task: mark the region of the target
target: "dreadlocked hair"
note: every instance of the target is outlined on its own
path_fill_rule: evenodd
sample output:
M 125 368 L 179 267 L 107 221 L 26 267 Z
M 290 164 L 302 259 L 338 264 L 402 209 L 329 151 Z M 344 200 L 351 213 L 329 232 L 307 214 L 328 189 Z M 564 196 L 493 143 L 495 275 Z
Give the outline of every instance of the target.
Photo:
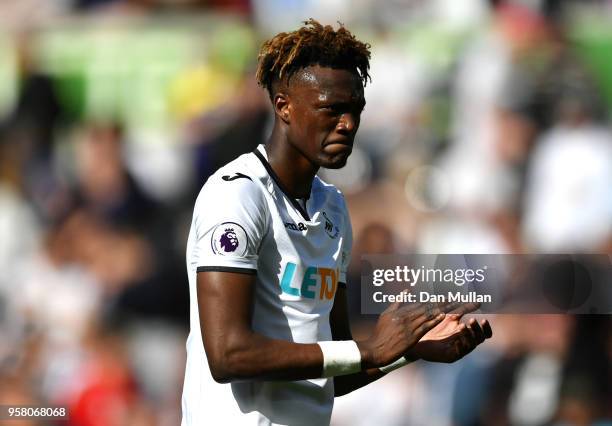
M 358 72 L 364 87 L 371 78 L 369 74 L 370 44 L 361 42 L 341 24 L 336 32 L 330 25 L 324 26 L 312 18 L 304 22 L 304 26 L 293 32 L 282 32 L 263 43 L 258 56 L 258 65 L 256 76 L 258 84 L 269 92 L 271 98 L 273 94 L 272 84 L 285 78 L 289 79 L 295 72 L 306 67 L 313 65 L 349 70 Z

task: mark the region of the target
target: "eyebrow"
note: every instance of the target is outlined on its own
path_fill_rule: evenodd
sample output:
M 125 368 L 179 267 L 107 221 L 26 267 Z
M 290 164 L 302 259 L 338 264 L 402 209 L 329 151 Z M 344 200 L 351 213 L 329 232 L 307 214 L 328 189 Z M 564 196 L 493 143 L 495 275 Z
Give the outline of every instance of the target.
M 365 105 L 365 98 L 363 95 L 359 96 L 360 95 L 354 96 L 352 94 L 348 100 L 341 99 L 337 99 L 340 97 L 335 95 L 329 90 L 322 89 L 318 91 L 316 101 L 320 102 L 339 103 L 350 103 L 355 101 L 357 102 L 361 102 Z
M 333 96 L 327 97 L 325 95 L 321 95 L 317 98 L 316 102 L 320 104 L 346 105 L 349 105 L 355 103 L 365 107 L 366 101 L 364 97 L 352 97 L 349 99 L 342 99 L 334 98 Z

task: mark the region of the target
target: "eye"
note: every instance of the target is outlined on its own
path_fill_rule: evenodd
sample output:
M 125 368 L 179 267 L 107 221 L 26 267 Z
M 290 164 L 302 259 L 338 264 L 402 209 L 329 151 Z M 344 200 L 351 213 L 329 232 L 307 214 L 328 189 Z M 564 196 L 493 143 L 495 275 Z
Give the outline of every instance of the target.
M 334 114 L 338 114 L 342 112 L 342 109 L 340 105 L 333 104 L 331 105 L 326 105 L 321 107 L 321 111 L 322 110 L 326 112 Z
M 361 104 L 338 103 L 336 104 L 323 105 L 318 108 L 326 114 L 332 116 L 339 116 L 346 113 L 351 113 L 357 115 L 361 114 L 365 108 L 365 103 Z

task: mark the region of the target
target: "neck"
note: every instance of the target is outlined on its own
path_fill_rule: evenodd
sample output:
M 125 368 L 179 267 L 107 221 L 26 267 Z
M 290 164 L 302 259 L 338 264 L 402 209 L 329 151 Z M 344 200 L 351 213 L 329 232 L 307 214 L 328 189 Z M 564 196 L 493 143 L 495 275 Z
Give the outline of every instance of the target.
M 284 189 L 291 197 L 298 198 L 307 198 L 309 197 L 313 180 L 319 167 L 310 162 L 289 140 L 284 130 L 276 123 L 266 146 L 266 150 L 269 164 L 277 175 Z

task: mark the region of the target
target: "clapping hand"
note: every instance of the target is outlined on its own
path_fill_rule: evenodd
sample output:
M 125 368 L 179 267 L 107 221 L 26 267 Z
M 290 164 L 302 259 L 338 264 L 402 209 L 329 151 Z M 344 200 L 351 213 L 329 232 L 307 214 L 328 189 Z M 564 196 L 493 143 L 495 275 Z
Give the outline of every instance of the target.
M 469 306 L 459 309 L 459 312 L 447 315 L 440 323 L 426 333 L 412 349 L 407 354 L 408 357 L 434 362 L 451 363 L 460 359 L 472 351 L 486 339 L 492 337 L 492 329 L 487 319 L 478 322 L 475 318 L 471 318 L 465 322 L 461 321 L 464 314 L 472 310 Z

